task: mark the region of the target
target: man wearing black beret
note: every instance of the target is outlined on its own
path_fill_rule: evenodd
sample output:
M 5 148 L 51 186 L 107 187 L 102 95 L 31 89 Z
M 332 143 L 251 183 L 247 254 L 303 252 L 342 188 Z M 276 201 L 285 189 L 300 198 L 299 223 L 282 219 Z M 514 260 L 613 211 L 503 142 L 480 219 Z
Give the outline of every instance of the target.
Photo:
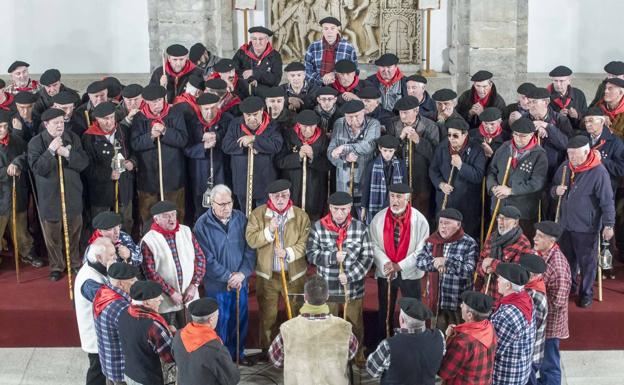
M 503 130 L 501 111 L 494 107 L 487 107 L 479 116 L 481 123 L 478 128 L 469 130 L 469 136 L 479 142 L 486 158 L 486 170 L 493 155 L 508 137 L 508 133 Z
M 372 86 L 378 89 L 381 94 L 381 104 L 384 109 L 392 111 L 397 100 L 403 96 L 407 95 L 406 84 L 406 79 L 398 66 L 399 59 L 394 53 L 385 53 L 378 58 L 374 63 L 377 67 L 377 72 L 366 79 Z
M 143 87 L 137 84 L 128 84 L 122 91 L 122 102 L 118 104 L 116 117 L 120 124 L 130 129 L 132 126 L 132 122 L 137 113 L 138 113 L 143 101 L 142 95 Z
M 259 90 L 258 94 L 263 98 L 270 117 L 277 125 L 278 131 L 283 135 L 289 130 L 291 130 L 295 122 L 295 118 L 296 114 L 288 108 L 286 96 L 284 89 L 278 86 L 269 88 L 265 87 Z
M 303 63 L 299 62 L 290 62 L 284 69 L 287 82 L 280 85 L 284 90 L 288 101 L 288 108 L 296 112 L 298 112 L 303 109 L 313 109 L 315 104 L 314 101 L 318 87 L 314 85 L 305 78 L 305 67 Z
M 67 91 L 61 91 L 52 98 L 52 108 L 63 110 L 64 112 L 65 129 L 70 130 L 78 135 L 81 133 L 82 126 L 80 126 L 81 122 L 75 112 L 76 105 L 80 100 L 78 95 Z
M 278 51 L 273 49 L 270 41 L 273 33 L 270 29 L 260 26 L 255 26 L 248 29 L 250 41 L 243 44 L 234 55 L 233 59 L 238 75 L 247 81 L 253 87 L 274 87 L 279 85 L 282 77 L 282 60 L 281 55 Z
M 76 127 L 72 127 L 74 132 L 81 136 L 83 132 L 87 129 L 94 120 L 92 113 L 94 108 L 101 103 L 108 101 L 108 89 L 105 82 L 100 79 L 89 84 L 85 94 L 82 98 L 83 103 L 76 108 L 74 114 L 76 117 Z
M 560 65 L 551 70 L 549 74 L 552 83 L 546 87 L 551 94 L 551 100 L 550 107 L 556 112 L 567 117 L 575 130 L 581 129 L 582 118 L 587 110 L 587 103 L 585 95 L 579 88 L 572 87 L 571 83 L 572 75 L 572 70 L 565 66 Z
M 170 104 L 172 108 L 182 113 L 184 117 L 185 125 L 187 128 L 191 126 L 197 107 L 196 98 L 204 93 L 204 81 L 202 77 L 192 74 L 189 78 L 183 91 L 179 95 L 175 97 L 173 103 Z
M 55 69 L 49 69 L 44 71 L 40 78 L 41 87 L 39 91 L 39 98 L 35 104 L 33 112 L 36 117 L 40 117 L 42 113 L 53 105 L 53 97 L 61 92 L 67 92 L 73 94 L 76 104 L 80 98 L 78 92 L 68 87 L 61 82 L 61 74 L 59 70 Z
M 367 86 L 360 89 L 355 95 L 365 104 L 365 111 L 368 116 L 379 121 L 381 125 L 381 129 L 384 133 L 386 131 L 385 127 L 389 127 L 396 116 L 391 112 L 382 106 L 382 95 L 378 89 L 370 86 Z
M 331 136 L 331 132 L 333 131 L 335 121 L 344 115 L 340 108 L 338 107 L 337 102 L 338 91 L 331 87 L 326 86 L 316 89 L 315 96 L 316 105 L 313 110 L 320 116 L 320 120 L 319 124 L 323 131 L 327 136 Z
M 187 48 L 179 44 L 170 45 L 162 54 L 164 66 L 160 66 L 155 69 L 151 76 L 149 85 L 159 85 L 166 88 L 166 99 L 168 103 L 173 103 L 175 97 L 182 93 L 190 76 L 195 75 L 201 78 L 203 74 L 201 69 L 197 68 L 189 59 L 189 52 Z
M 457 93 L 450 89 L 439 89 L 432 94 L 432 98 L 435 102 L 435 111 L 434 117 L 430 119 L 436 122 L 439 130 L 439 137 L 444 138 L 446 135 L 445 121 L 452 118 L 464 118 L 456 111 L 457 101 Z
M 590 107 L 585 113 L 583 120 L 584 127 L 589 140 L 591 149 L 600 153 L 602 163 L 610 174 L 612 189 L 616 194 L 619 184 L 619 178 L 624 176 L 624 143 L 621 138 L 614 134 L 606 125 L 606 114 L 598 107 Z
M 12 63 L 7 70 L 10 76 L 10 82 L 5 89 L 4 91 L 14 95 L 21 91 L 25 91 L 34 94 L 38 93 L 40 86 L 36 80 L 30 78 L 29 71 L 29 64 L 19 60 Z
M 221 58 L 208 50 L 203 43 L 199 42 L 191 46 L 189 50 L 189 59 L 192 63 L 196 65 L 198 69 L 202 71 L 202 75 L 204 79 L 210 76 L 213 70 L 214 65 L 218 62 Z
M 240 116 L 239 105 L 242 100 L 254 94 L 247 80 L 239 76 L 236 70 L 233 60 L 229 59 L 221 59 L 215 64 L 213 73 L 208 78 L 207 83 L 211 80 L 220 79 L 226 82 L 226 93 L 222 96 L 221 109 L 229 112 L 235 116 Z M 214 88 L 209 86 L 210 83 L 205 84 L 207 88 Z
M 138 162 L 137 188 L 139 199 L 139 211 L 141 219 L 144 223 L 150 218 L 149 209 L 152 205 L 160 200 L 159 191 L 163 190 L 165 199 L 175 202 L 178 208 L 180 222 L 184 221 L 185 182 L 186 172 L 164 172 L 165 168 L 172 169 L 184 170 L 185 164 L 184 149 L 188 141 L 188 135 L 183 116 L 179 111 L 172 109 L 166 99 L 166 90 L 160 85 L 148 85 L 142 90 L 142 95 L 145 102 L 140 109 L 140 113 L 135 116 L 132 123 L 130 144 Z M 161 187 L 159 172 L 161 165 L 163 170 Z M 160 142 L 160 156 L 157 148 Z
M 521 117 L 528 117 L 528 113 L 529 105 L 527 96 L 533 87 L 537 87 L 532 83 L 528 82 L 524 82 L 517 87 L 516 94 L 516 102 L 508 104 L 502 112 L 502 118 L 504 122 L 504 129 L 508 131 L 511 124 L 516 120 Z
M 79 244 L 83 221 L 82 217 L 83 209 L 83 186 L 80 173 L 86 169 L 89 163 L 89 158 L 82 146 L 80 138 L 72 132 L 65 130 L 64 114 L 62 110 L 52 108 L 45 111 L 42 115 L 42 119 L 45 129 L 28 143 L 28 163 L 34 175 L 40 218 L 43 223 L 44 238 L 50 264 L 50 279 L 56 281 L 60 279 L 64 270 L 69 268 L 76 269 L 80 266 Z M 62 161 L 64 175 L 66 208 L 70 249 L 71 266 L 65 266 L 66 260 L 63 250 L 63 233 L 61 217 L 61 203 L 58 165 L 59 158 Z
M 599 85 L 597 89 L 594 97 L 592 101 L 588 106 L 596 106 L 603 97 L 605 92 L 606 80 L 613 78 L 617 78 L 624 79 L 624 62 L 620 61 L 612 61 L 608 63 L 603 67 L 606 74 L 606 76 Z
M 604 81 L 605 87 L 603 97 L 596 105 L 601 108 L 607 117 L 607 125 L 611 130 L 613 132 L 620 137 L 624 137 L 624 79 L 617 77 L 609 78 Z
M 426 89 L 427 79 L 420 75 L 412 75 L 405 78 L 405 87 L 406 95 L 415 96 L 419 101 L 419 113 L 423 116 L 434 121 L 436 120 L 436 103 L 432 98 Z
M 121 230 L 122 224 L 122 218 L 119 214 L 109 211 L 98 213 L 93 219 L 91 225 L 94 230 L 91 236 L 87 242 L 90 245 L 98 239 L 103 237 L 109 239 L 115 247 L 117 259 L 118 262 L 125 262 L 136 266 L 140 266 L 143 258 L 140 247 L 136 244 L 130 235 L 126 232 Z M 87 263 L 86 256 L 88 252 L 88 247 L 84 257 Z
M 472 87 L 461 94 L 458 100 L 457 107 L 457 111 L 469 124 L 471 128 L 477 128 L 481 122 L 478 117 L 485 107 L 495 107 L 502 111 L 506 106 L 504 99 L 498 93 L 495 85 L 492 80 L 493 76 L 491 72 L 483 70 L 479 70 L 471 77 Z
M 338 105 L 342 105 L 346 102 L 353 100 L 359 100 L 359 97 L 356 95 L 362 88 L 367 86 L 368 82 L 360 79 L 357 71 L 357 67 L 355 63 L 348 59 L 344 59 L 336 62 L 334 70 L 335 75 L 335 79 L 332 83 L 328 84 L 338 92 Z
M 19 91 L 13 98 L 14 105 L 11 107 L 16 110 L 12 120 L 12 128 L 19 131 L 15 132 L 19 134 L 27 142 L 40 131 L 40 116 L 37 116 L 34 112 L 34 106 L 38 99 L 39 99 L 38 94 L 34 94 L 26 91 Z

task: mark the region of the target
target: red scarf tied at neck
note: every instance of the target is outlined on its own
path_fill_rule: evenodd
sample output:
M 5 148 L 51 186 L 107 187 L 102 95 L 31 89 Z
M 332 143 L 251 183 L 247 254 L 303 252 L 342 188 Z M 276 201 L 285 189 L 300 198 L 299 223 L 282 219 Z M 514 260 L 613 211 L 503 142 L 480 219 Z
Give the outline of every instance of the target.
M 252 47 L 252 43 L 247 43 L 249 44 L 243 44 L 240 48 L 248 57 L 260 64 L 261 61 L 273 51 L 273 47 L 272 47 L 271 43 L 268 43 L 264 51 L 261 56 L 257 56 L 253 50 Z
M 294 130 L 297 136 L 304 145 L 311 145 L 316 142 L 321 135 L 321 129 L 317 126 L 315 127 L 315 131 L 311 137 L 306 139 L 301 132 L 301 125 L 297 122 L 294 127 Z
M 0 109 L 7 111 L 9 111 L 12 103 L 13 103 L 14 97 L 12 94 L 5 92 L 4 91 L 5 98 L 4 103 L 3 101 L 0 105 Z
M 293 206 L 293 202 L 290 198 L 285 208 L 282 210 L 277 209 L 275 205 L 273 203 L 271 199 L 268 199 L 267 203 L 267 207 L 272 211 L 278 214 L 279 215 L 283 215 Z
M 173 230 L 167 230 L 163 228 L 156 223 L 154 220 L 150 228 L 150 229 L 155 231 L 163 235 L 164 236 L 170 235 L 171 236 L 175 236 L 175 235 L 179 229 L 180 223 L 179 225 L 179 221 L 176 221 L 176 224 Z
M 396 82 L 400 81 L 403 77 L 401 70 L 397 67 L 395 72 L 393 76 L 390 80 L 385 80 L 381 75 L 380 69 L 376 73 L 376 77 L 379 81 L 386 89 L 392 87 Z
M 180 336 L 184 347 L 189 354 L 198 349 L 207 343 L 213 340 L 218 340 L 221 344 L 222 341 L 215 331 L 208 324 L 199 324 L 192 322 L 184 327 L 180 332 Z
M 94 316 L 97 318 L 105 308 L 113 302 L 117 300 L 123 299 L 123 297 L 115 291 L 104 285 L 103 284 L 97 292 L 93 302 L 93 308 Z
M 546 288 L 545 283 L 543 277 L 539 277 L 534 279 L 530 281 L 526 284 L 524 286 L 525 289 L 530 289 L 546 294 Z
M 191 61 L 187 59 L 184 66 L 181 70 L 181 71 L 176 73 L 171 66 L 171 65 L 168 60 L 166 61 L 165 68 L 165 72 L 169 75 L 175 78 L 176 80 L 192 71 L 196 68 L 196 65 L 191 62 Z
M 498 124 L 494 132 L 490 133 L 485 129 L 485 126 L 483 122 L 479 125 L 479 132 L 483 138 L 488 139 L 493 139 L 499 136 L 502 132 L 502 125 Z
M 156 124 L 156 123 L 160 123 L 164 125 L 164 119 L 168 114 L 170 109 L 170 105 L 163 98 L 163 108 L 159 115 L 153 114 L 147 103 L 142 103 L 140 110 L 150 121 L 150 127 Z
M 212 74 L 208 76 L 208 80 L 217 78 L 222 79 L 227 82 L 227 80 L 222 78 L 220 73 L 216 72 L 213 72 Z M 238 81 L 238 76 L 236 72 L 235 72 L 233 77 L 232 84 L 232 89 L 235 90 L 236 90 Z
M 469 142 L 469 136 L 466 136 L 466 137 L 463 144 L 462 145 L 459 150 L 455 150 L 451 145 L 450 141 L 448 141 L 448 150 L 450 155 L 461 155 L 468 146 Z
M 150 319 L 161 324 L 162 327 L 169 331 L 169 325 L 165 319 L 159 314 L 139 305 L 130 305 L 128 309 L 128 314 L 135 318 L 145 318 Z
M 265 112 L 263 112 L 263 116 L 262 121 L 260 125 L 256 130 L 252 132 L 246 125 L 243 120 L 243 122 L 240 126 L 241 130 L 245 133 L 245 135 L 257 136 L 262 134 L 267 128 L 271 120 L 270 119 L 269 115 Z
M 624 113 L 624 97 L 622 97 L 619 102 L 617 106 L 612 110 L 609 110 L 606 103 L 602 98 L 598 104 L 598 105 L 605 114 L 610 117 L 611 122 L 615 120 L 617 116 Z
M 533 303 L 531 298 L 526 291 L 522 291 L 517 293 L 513 293 L 501 298 L 495 306 L 495 312 L 502 305 L 512 305 L 519 309 L 529 324 L 532 322 L 532 317 Z
M 534 134 L 528 144 L 524 147 L 520 149 L 516 146 L 514 139 L 511 140 L 512 156 L 512 168 L 516 168 L 518 164 L 518 160 L 524 153 L 529 151 L 533 148 L 538 145 L 538 140 L 537 135 Z
M 333 88 L 334 88 L 340 93 L 338 94 L 342 94 L 346 92 L 350 92 L 354 90 L 359 83 L 359 76 L 357 75 L 356 74 L 353 81 L 349 86 L 345 87 L 340 83 L 337 77 L 336 78 L 333 84 Z
M 116 132 L 116 127 L 111 131 L 109 132 L 103 131 L 96 119 L 83 134 L 87 134 L 101 136 L 105 136 L 112 135 Z
M 596 153 L 591 149 L 587 158 L 581 165 L 575 166 L 569 161 L 569 167 L 571 171 L 575 174 L 587 171 L 596 167 L 601 164 L 601 158 L 596 156 Z
M 218 108 L 217 113 L 211 121 L 207 122 L 204 118 L 201 112 L 201 109 L 197 103 L 196 99 L 190 94 L 185 92 L 174 99 L 174 105 L 181 103 L 188 103 L 196 115 L 196 116 L 203 127 L 203 132 L 208 132 L 210 127 L 214 126 L 221 118 L 221 110 Z
M 9 140 L 10 136 L 8 132 L 7 132 L 6 136 L 2 139 L 0 141 L 0 145 L 7 146 L 8 146 L 9 142 Z
M 391 261 L 395 263 L 398 263 L 406 257 L 409 246 L 411 235 L 411 206 L 408 205 L 403 213 L 397 217 L 393 214 L 390 208 L 388 208 L 385 216 L 383 233 L 384 241 L 384 247 L 386 254 Z M 398 248 L 395 247 L 394 238 L 394 229 L 397 225 L 400 227 Z
M 351 213 L 348 215 L 345 221 L 342 226 L 336 225 L 332 219 L 331 214 L 328 214 L 321 219 L 321 225 L 327 230 L 338 234 L 336 242 L 339 250 L 341 250 L 344 242 L 347 236 L 347 231 L 351 223 L 352 219 Z
M 553 98 L 552 97 L 552 101 L 562 109 L 566 109 L 569 105 L 571 102 L 571 97 L 559 94 L 557 97 Z M 553 86 L 554 85 L 550 84 L 545 88 L 552 94 L 553 92 Z M 570 86 L 568 86 L 567 90 L 566 95 L 569 95 Z M 563 99 L 565 96 L 565 102 Z
M 475 103 L 479 103 L 482 107 L 486 108 L 490 97 L 492 93 L 492 89 L 487 93 L 485 97 L 481 99 L 479 96 L 477 91 L 475 87 L 473 85 L 472 90 L 472 100 L 473 104 Z
M 494 328 L 490 320 L 483 320 L 476 322 L 469 322 L 458 325 L 453 330 L 458 333 L 463 333 L 468 335 L 474 338 L 487 348 L 489 348 L 496 341 L 496 337 L 494 332 Z

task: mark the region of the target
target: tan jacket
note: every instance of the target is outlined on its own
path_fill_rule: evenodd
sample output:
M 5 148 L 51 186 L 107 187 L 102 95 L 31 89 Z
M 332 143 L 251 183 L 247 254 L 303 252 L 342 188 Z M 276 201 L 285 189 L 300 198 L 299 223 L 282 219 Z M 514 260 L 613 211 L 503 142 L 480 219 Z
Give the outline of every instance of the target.
M 284 231 L 284 243 L 282 246 L 286 251 L 287 255 L 285 259 L 288 263 L 289 274 L 288 275 L 291 282 L 305 275 L 307 268 L 307 262 L 305 256 L 305 249 L 311 225 L 308 215 L 298 207 L 292 206 L 287 213 L 287 218 Z M 253 210 L 249 218 L 246 230 L 246 239 L 250 247 L 257 250 L 257 257 L 256 274 L 261 277 L 267 279 L 271 279 L 273 272 L 274 244 L 274 236 L 269 230 L 269 225 L 274 215 L 273 211 L 267 208 L 267 205 L 262 205 Z

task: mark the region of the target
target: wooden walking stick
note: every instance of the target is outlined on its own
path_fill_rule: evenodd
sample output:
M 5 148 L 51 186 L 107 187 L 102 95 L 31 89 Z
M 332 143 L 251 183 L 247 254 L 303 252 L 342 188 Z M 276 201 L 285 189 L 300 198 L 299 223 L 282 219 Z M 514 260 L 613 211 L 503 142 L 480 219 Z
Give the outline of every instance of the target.
M 343 287 L 345 294 L 345 302 L 343 310 L 344 313 L 343 316 L 344 319 L 347 320 L 347 316 L 348 298 L 349 300 L 348 291 L 348 284 L 344 284 Z M 344 272 L 343 262 L 339 262 L 339 274 L 343 274 Z M 342 244 L 338 244 L 338 251 L 342 253 Z
M 284 298 L 286 306 L 288 319 L 292 319 L 292 311 L 289 299 L 287 283 L 285 272 L 284 262 L 283 258 L 279 258 L 282 287 L 284 294 Z M 276 229 L 274 233 L 275 241 L 275 248 L 281 248 L 278 229 Z
M 353 196 L 354 185 L 355 167 L 355 162 L 351 162 L 350 169 L 350 176 L 349 185 L 350 195 Z
M 253 199 L 253 182 L 254 160 L 254 154 L 252 145 L 248 145 L 248 150 L 247 174 L 247 178 L 246 215 L 249 219 L 252 209 Z
M 65 249 L 66 259 L 67 272 L 69 291 L 69 296 L 70 300 L 73 300 L 73 289 L 71 264 L 70 253 L 70 247 L 69 234 L 68 221 L 66 209 L 65 189 L 64 182 L 64 176 L 62 160 L 62 156 L 57 154 L 59 179 L 60 189 L 61 209 L 63 232 Z
M 448 184 L 452 186 L 452 179 L 453 181 L 455 167 L 453 166 L 452 165 L 450 172 L 448 180 Z M 451 193 L 447 194 L 445 192 L 441 208 L 443 210 L 445 209 L 448 202 L 448 198 L 450 194 Z
M 481 193 L 481 213 L 480 234 L 480 249 L 483 249 L 484 240 L 485 224 L 485 208 L 486 186 L 486 181 L 485 176 L 482 180 Z
M 560 218 L 560 212 L 563 195 L 559 195 L 561 196 L 558 196 L 556 209 L 555 218 L 555 222 L 558 223 Z M 565 165 L 562 171 L 562 177 L 560 186 L 565 187 L 566 185 L 566 176 L 568 167 L 566 166 Z
M 601 252 L 601 248 L 600 235 L 599 233 L 598 240 L 598 252 L 597 256 L 598 276 L 598 302 L 602 302 L 603 298 L 602 277 L 602 269 L 600 264 Z
M 306 202 L 307 184 L 307 157 L 308 156 L 304 155 L 302 167 L 302 188 L 301 209 L 305 211 Z
M 240 307 L 239 309 L 240 303 L 240 290 L 238 287 L 236 290 L 236 362 L 237 366 L 239 366 L 240 360 Z
M 157 139 L 157 146 L 158 162 L 159 184 L 160 196 L 160 200 L 163 201 L 164 199 L 164 187 L 163 183 L 162 154 L 160 136 L 159 136 L 155 139 Z
M 409 185 L 412 192 L 413 190 L 413 185 L 412 164 L 412 157 L 413 147 L 413 143 L 408 137 L 408 154 L 407 159 L 408 177 Z
M 87 128 L 91 125 L 88 109 L 84 111 L 85 119 L 87 124 Z
M 13 250 L 15 262 L 16 274 L 17 282 L 20 283 L 19 260 L 19 251 L 17 236 L 17 221 L 16 217 L 17 213 L 17 207 L 16 184 L 16 177 L 14 174 L 12 177 L 12 230 L 11 232 L 12 234 Z
M 387 296 L 386 327 L 386 338 L 390 338 L 391 328 L 390 322 L 390 318 L 391 310 L 390 311 L 391 303 L 391 278 L 392 277 L 388 276 L 387 281 Z

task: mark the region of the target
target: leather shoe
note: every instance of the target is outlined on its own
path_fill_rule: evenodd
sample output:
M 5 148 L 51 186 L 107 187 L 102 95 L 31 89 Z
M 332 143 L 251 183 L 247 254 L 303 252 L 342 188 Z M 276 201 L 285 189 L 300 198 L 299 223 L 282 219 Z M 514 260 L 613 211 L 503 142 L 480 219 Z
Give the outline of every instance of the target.
M 592 302 L 592 298 L 581 298 L 578 303 L 578 307 L 585 308 L 589 308 L 591 305 L 593 301 Z
M 239 364 L 243 366 L 250 367 L 255 365 L 256 364 L 255 360 L 251 359 L 248 357 L 244 357 L 239 359 Z
M 52 271 L 49 277 L 50 281 L 57 281 L 61 279 L 62 277 L 62 272 L 58 271 Z
M 22 256 L 21 259 L 22 262 L 29 264 L 36 268 L 40 268 L 44 266 L 44 261 L 40 259 L 35 255 L 32 253 L 30 253 L 26 256 Z

